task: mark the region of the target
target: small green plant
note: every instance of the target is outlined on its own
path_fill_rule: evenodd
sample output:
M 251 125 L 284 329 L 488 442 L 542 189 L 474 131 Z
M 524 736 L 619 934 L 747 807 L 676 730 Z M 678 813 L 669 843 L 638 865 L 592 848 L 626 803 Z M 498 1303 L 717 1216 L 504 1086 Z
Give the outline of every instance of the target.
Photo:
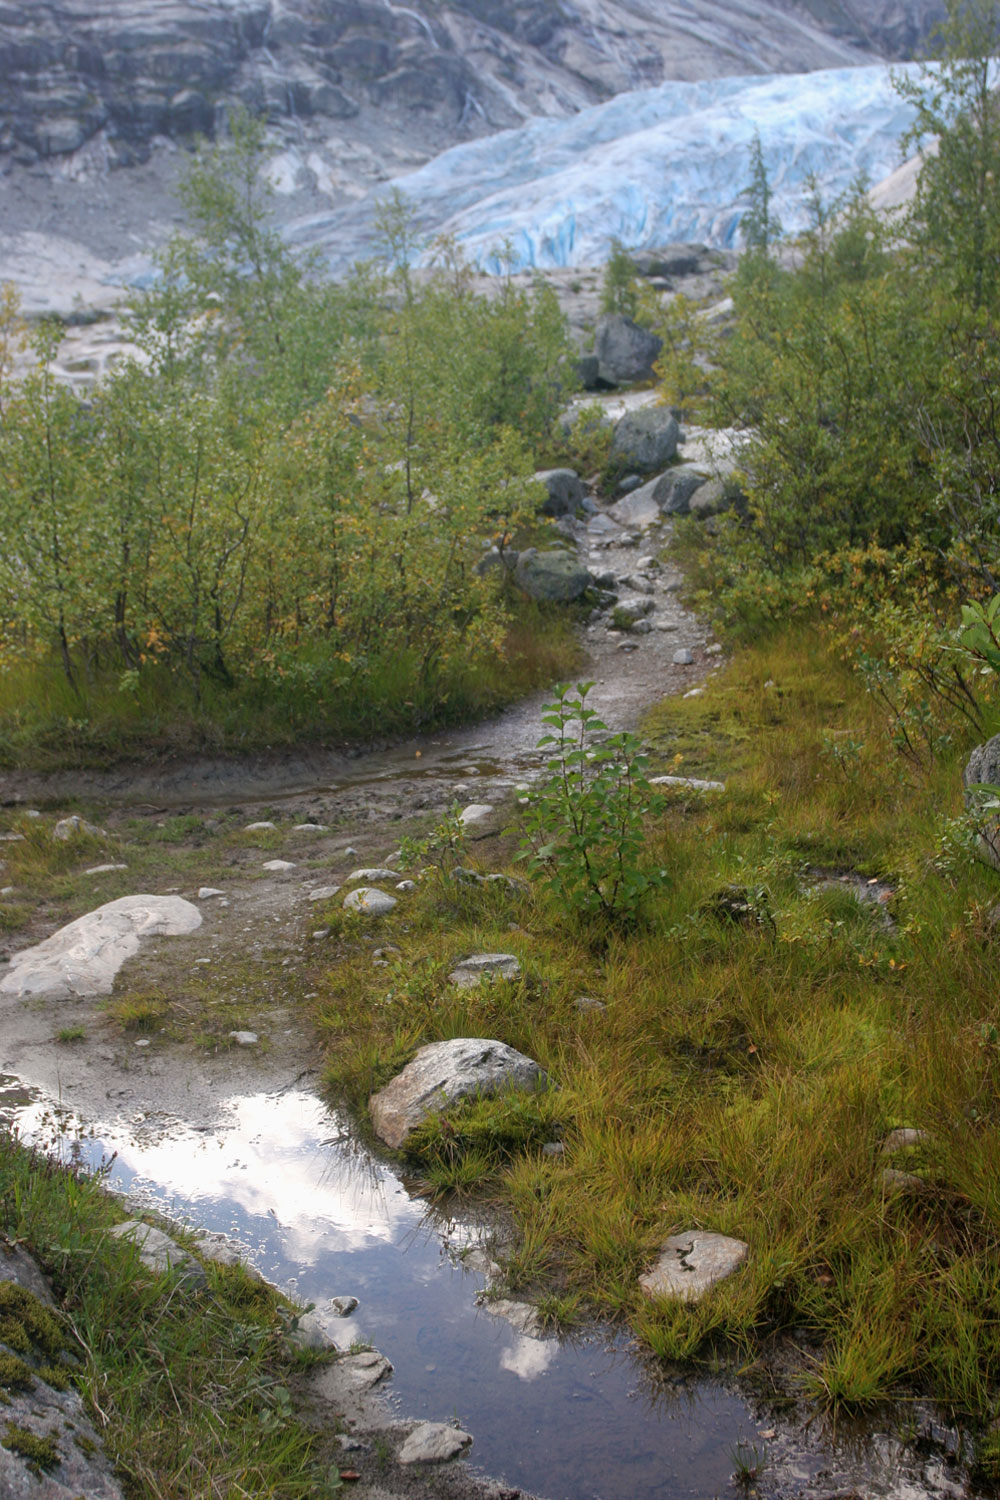
M 634 923 L 644 896 L 667 881 L 666 870 L 642 868 L 645 818 L 664 810 L 664 798 L 653 790 L 645 774 L 648 762 L 636 737 L 628 733 L 612 734 L 586 700 L 593 683 L 580 683 L 574 693 L 565 685 L 557 689 L 557 699 L 544 707 L 543 722 L 555 731 L 540 738 L 539 747 L 551 747 L 554 753 L 547 765 L 549 779 L 529 794 L 519 857 L 528 860 L 529 875 L 542 881 L 561 903 L 582 915 Z
M 441 821 L 423 838 L 402 838 L 400 847 L 399 867 L 405 871 L 424 866 L 429 862 L 443 871 L 453 869 L 465 857 L 467 829 L 461 818 L 460 810 L 456 804 L 451 806 Z
M 750 1491 L 758 1482 L 766 1465 L 766 1450 L 745 1440 L 741 1439 L 729 1453 L 734 1464 L 733 1481 L 741 1490 Z
M 634 264 L 620 239 L 614 238 L 611 243 L 611 250 L 604 269 L 601 294 L 601 312 L 605 314 L 619 314 L 634 320 L 638 311 L 638 294 Z
M 64 1044 L 70 1044 L 84 1039 L 86 1034 L 84 1026 L 79 1025 L 61 1028 L 57 1033 L 57 1041 Z

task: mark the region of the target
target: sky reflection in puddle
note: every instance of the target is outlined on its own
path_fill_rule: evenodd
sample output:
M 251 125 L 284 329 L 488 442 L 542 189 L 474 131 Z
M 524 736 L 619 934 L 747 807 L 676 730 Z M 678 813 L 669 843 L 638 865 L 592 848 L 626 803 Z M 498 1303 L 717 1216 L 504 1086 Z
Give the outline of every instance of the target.
M 174 1217 L 234 1236 L 265 1276 L 319 1307 L 332 1295 L 355 1294 L 361 1304 L 349 1320 L 330 1320 L 330 1331 L 340 1344 L 370 1339 L 395 1365 L 390 1392 L 402 1415 L 437 1420 L 457 1418 L 475 1435 L 474 1460 L 479 1467 L 554 1500 L 707 1497 L 729 1491 L 733 1447 L 757 1430 L 747 1406 L 725 1390 L 698 1386 L 655 1401 L 625 1343 L 599 1337 L 570 1341 L 529 1338 L 475 1304 L 483 1276 L 462 1268 L 460 1250 L 478 1241 L 478 1230 L 429 1211 L 388 1168 L 350 1140 L 345 1121 L 304 1091 L 232 1099 L 224 1126 L 210 1135 L 150 1116 L 90 1127 L 13 1080 L 0 1080 L 0 1115 L 16 1119 L 23 1138 L 56 1145 L 64 1158 L 96 1165 L 115 1152 L 109 1183 Z

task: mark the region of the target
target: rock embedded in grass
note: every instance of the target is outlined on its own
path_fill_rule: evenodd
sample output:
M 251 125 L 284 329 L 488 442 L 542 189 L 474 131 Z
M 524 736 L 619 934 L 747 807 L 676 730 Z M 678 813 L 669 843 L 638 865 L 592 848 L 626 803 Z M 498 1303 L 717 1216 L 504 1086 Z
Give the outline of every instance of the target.
M 296 868 L 296 863 L 280 859 L 275 859 L 265 862 L 262 866 L 263 869 L 272 873 L 282 873 L 290 871 Z
M 354 871 L 346 877 L 346 883 L 385 881 L 398 881 L 401 877 L 401 872 L 385 867 L 373 867 L 369 868 L 361 868 Z
M 95 825 L 88 822 L 76 814 L 57 821 L 52 831 L 52 837 L 63 842 L 82 835 L 104 837 L 103 831 Z
M 254 832 L 271 831 L 276 829 L 276 825 L 271 821 L 258 821 L 245 826 L 244 831 L 249 833 Z
M 111 901 L 62 928 L 41 943 L 11 956 L 8 971 L 0 982 L 0 996 L 60 999 L 111 994 L 116 974 L 126 960 L 137 952 L 143 939 L 158 935 L 179 936 L 194 932 L 202 923 L 201 914 L 193 904 L 179 897 L 140 894 Z
M 491 954 L 479 953 L 461 960 L 449 974 L 449 982 L 463 989 L 477 987 L 485 981 L 492 982 L 498 979 L 514 980 L 520 977 L 522 972 L 520 963 L 515 955 L 503 953 Z
M 341 889 L 341 885 L 323 885 L 315 888 L 309 891 L 307 899 L 311 902 L 325 901 L 333 898 Z
M 667 1298 L 689 1302 L 698 1301 L 715 1285 L 735 1272 L 747 1258 L 749 1247 L 745 1242 L 725 1235 L 696 1230 L 672 1236 L 664 1242 L 659 1259 L 651 1269 L 640 1278 L 640 1287 L 652 1298 Z
M 351 891 L 344 899 L 343 905 L 346 910 L 356 911 L 371 916 L 387 915 L 398 903 L 396 898 L 374 887 L 363 887 Z
M 406 1068 L 368 1102 L 376 1135 L 394 1150 L 402 1146 L 411 1132 L 428 1117 L 465 1098 L 491 1096 L 504 1091 L 536 1092 L 547 1088 L 549 1078 L 535 1061 L 498 1040 L 480 1038 L 455 1038 L 421 1047 Z
M 200 1289 L 207 1286 L 207 1278 L 204 1268 L 189 1252 L 179 1245 L 163 1231 L 142 1221 L 130 1220 L 113 1226 L 108 1232 L 114 1237 L 131 1241 L 137 1246 L 140 1261 L 149 1269 L 161 1275 L 169 1271 L 175 1271 L 189 1289 Z

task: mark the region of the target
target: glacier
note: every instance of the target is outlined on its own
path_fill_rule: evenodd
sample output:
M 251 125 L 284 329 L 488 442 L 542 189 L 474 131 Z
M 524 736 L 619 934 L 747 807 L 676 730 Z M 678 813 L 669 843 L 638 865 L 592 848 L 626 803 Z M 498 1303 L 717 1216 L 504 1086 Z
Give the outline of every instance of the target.
M 470 261 L 484 270 L 499 270 L 501 249 L 507 245 L 514 270 L 603 263 L 613 237 L 631 248 L 647 248 L 673 241 L 701 241 L 720 248 L 738 245 L 741 219 L 747 210 L 752 141 L 758 133 L 773 193 L 772 207 L 787 233 L 801 232 L 808 220 L 808 180 L 815 178 L 825 202 L 831 202 L 861 177 L 877 183 L 901 163 L 900 138 L 914 121 L 914 108 L 894 89 L 893 76 L 918 78 L 933 72 L 934 64 L 846 67 L 799 74 L 730 77 L 694 82 L 672 82 L 626 93 L 567 118 L 535 118 L 525 125 L 449 149 L 415 171 L 382 186 L 379 197 L 395 187 L 412 202 L 419 231 L 430 239 L 443 233 L 454 237 Z M 296 221 L 287 228 L 293 243 L 317 247 L 333 266 L 370 248 L 373 209 L 370 203 L 344 213 L 327 212 Z

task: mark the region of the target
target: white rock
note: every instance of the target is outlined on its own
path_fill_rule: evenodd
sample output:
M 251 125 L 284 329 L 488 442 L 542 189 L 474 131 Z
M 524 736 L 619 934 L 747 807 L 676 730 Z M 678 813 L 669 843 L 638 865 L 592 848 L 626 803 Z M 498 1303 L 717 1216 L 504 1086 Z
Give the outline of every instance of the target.
M 6 886 L 0 889 L 0 896 L 7 897 L 15 893 L 15 886 Z
M 687 648 L 681 648 L 674 652 L 672 660 L 675 665 L 688 665 L 693 664 L 695 658 L 692 651 Z
M 704 695 L 705 691 L 704 687 L 696 687 L 683 694 L 683 698 L 686 699 L 698 698 Z
M 386 881 L 399 881 L 401 872 L 392 869 L 381 867 L 373 867 L 371 868 L 362 868 L 354 871 L 346 877 L 346 883 Z
M 177 1244 L 164 1231 L 140 1221 L 130 1220 L 113 1226 L 108 1232 L 112 1237 L 130 1240 L 137 1246 L 140 1260 L 147 1268 L 161 1275 L 171 1270 L 178 1271 L 189 1286 L 203 1286 L 207 1284 L 207 1277 L 203 1267 L 189 1252 Z
M 295 1328 L 288 1333 L 287 1342 L 294 1348 L 319 1352 L 333 1350 L 338 1347 L 333 1339 L 327 1332 L 320 1317 L 312 1310 L 300 1314 Z
M 488 983 L 499 978 L 514 980 L 519 977 L 522 971 L 520 963 L 516 956 L 509 954 L 476 954 L 460 961 L 448 976 L 449 982 L 460 988 L 469 988 L 479 986 L 485 979 Z
M 307 831 L 312 832 L 327 831 L 327 825 L 322 825 L 317 823 L 308 822 L 297 825 L 294 825 L 292 831 L 299 832 Z
M 453 1458 L 474 1441 L 471 1435 L 448 1424 L 427 1422 L 419 1425 L 407 1438 L 399 1452 L 397 1462 L 402 1465 L 444 1462 Z
M 335 1404 L 369 1390 L 393 1372 L 393 1367 L 388 1359 L 377 1351 L 372 1350 L 344 1356 L 317 1372 L 313 1385 L 315 1393 Z
M 500 1041 L 480 1038 L 455 1038 L 421 1047 L 406 1068 L 368 1102 L 376 1134 L 393 1149 L 400 1147 L 411 1131 L 428 1116 L 461 1099 L 476 1095 L 489 1096 L 505 1090 L 536 1091 L 547 1087 L 547 1076 L 535 1061 Z
M 124 962 L 138 951 L 142 939 L 162 935 L 186 935 L 201 926 L 202 916 L 195 905 L 177 896 L 141 895 L 118 898 L 65 926 L 43 942 L 13 955 L 0 985 L 0 995 L 62 999 L 111 993 L 115 977 Z
M 341 885 L 326 885 L 315 888 L 308 893 L 307 899 L 311 902 L 316 902 L 329 900 L 341 890 Z
M 404 879 L 397 882 L 395 889 L 401 891 L 408 892 L 416 889 L 416 882 L 411 879 Z
M 640 1278 L 640 1286 L 649 1296 L 672 1298 L 690 1302 L 699 1300 L 714 1284 L 734 1273 L 745 1260 L 749 1251 L 748 1245 L 740 1240 L 716 1233 L 692 1231 L 672 1236 L 664 1242 L 659 1259 L 653 1268 Z
M 52 831 L 52 838 L 64 841 L 83 834 L 95 836 L 102 836 L 102 830 L 77 815 L 73 815 L 57 822 Z M 19 838 L 24 836 L 15 835 Z
M 125 864 L 119 863 L 105 863 L 86 869 L 84 873 L 87 875 L 94 875 L 118 871 L 125 871 L 129 867 Z
M 494 807 L 489 804 L 479 804 L 473 803 L 465 807 L 459 815 L 459 821 L 465 828 L 479 827 L 490 819 L 494 812 Z
M 277 826 L 271 821 L 258 821 L 246 826 L 244 831 L 249 832 L 256 832 L 274 830 Z
M 367 915 L 377 916 L 386 914 L 392 910 L 398 903 L 396 898 L 376 888 L 362 886 L 349 893 L 344 899 L 343 905 L 345 909 L 361 912 Z
M 245 1030 L 237 1030 L 228 1032 L 229 1038 L 233 1040 L 238 1046 L 252 1046 L 257 1044 L 259 1039 L 256 1032 Z
M 700 791 L 726 791 L 726 786 L 725 782 L 688 777 L 663 775 L 649 778 L 650 785 L 663 786 L 677 786 Z
M 197 899 L 203 900 L 220 897 L 224 895 L 224 891 L 218 888 L 203 886 L 197 891 Z
M 8 843 L 25 841 L 25 835 L 19 833 L 9 832 L 0 834 L 0 842 L 4 842 Z
M 267 871 L 275 873 L 281 873 L 296 869 L 296 863 L 280 859 L 275 859 L 263 863 L 262 868 Z

